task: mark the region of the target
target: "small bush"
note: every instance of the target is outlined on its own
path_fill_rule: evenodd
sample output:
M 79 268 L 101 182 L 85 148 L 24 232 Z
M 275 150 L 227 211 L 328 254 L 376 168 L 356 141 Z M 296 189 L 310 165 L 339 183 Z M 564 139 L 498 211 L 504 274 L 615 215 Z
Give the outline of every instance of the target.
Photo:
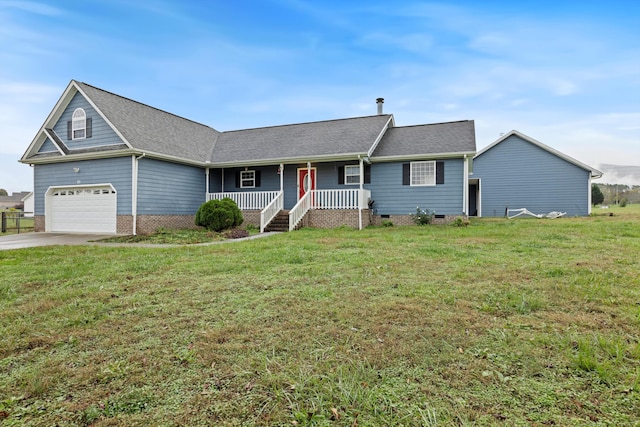
M 384 227 L 390 227 L 394 226 L 393 222 L 391 220 L 385 219 L 386 220 L 382 220 L 381 225 Z
M 469 224 L 470 226 L 470 221 L 461 217 L 456 217 L 454 221 L 452 222 L 452 226 L 459 227 L 467 227 Z
M 233 200 L 229 198 L 224 198 L 220 201 L 224 204 L 230 209 L 233 214 L 234 221 L 233 226 L 234 227 L 240 226 L 244 221 L 244 219 L 241 211 Z
M 427 225 L 431 223 L 433 219 L 435 212 L 431 211 L 428 209 L 422 209 L 417 206 L 415 214 L 410 214 L 415 224 L 420 225 Z
M 206 228 L 212 231 L 221 231 L 241 224 L 244 220 L 241 212 L 235 203 L 230 199 L 227 198 L 222 200 L 211 200 L 202 204 L 196 213 L 195 220 L 195 224 Z

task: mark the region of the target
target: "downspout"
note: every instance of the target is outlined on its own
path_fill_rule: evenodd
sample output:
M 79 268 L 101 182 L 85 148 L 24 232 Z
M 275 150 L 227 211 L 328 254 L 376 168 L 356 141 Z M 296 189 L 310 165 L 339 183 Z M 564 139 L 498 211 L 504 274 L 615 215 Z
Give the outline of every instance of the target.
M 210 179 L 210 169 L 211 168 L 207 167 L 205 169 L 205 176 L 206 180 L 205 185 L 205 192 L 206 190 L 205 197 L 205 202 L 208 201 L 210 185 L 209 181 Z
M 465 153 L 464 158 L 464 164 L 463 166 L 464 170 L 463 177 L 464 175 L 463 182 L 463 214 L 468 217 L 468 199 L 469 177 L 469 161 L 467 156 Z
M 358 155 L 359 165 L 360 178 L 358 203 L 359 217 L 359 230 L 362 230 L 363 226 L 362 215 L 363 189 L 364 191 L 363 185 L 364 177 L 363 160 L 360 155 Z
M 592 211 L 592 193 L 591 189 L 592 185 L 591 178 L 591 173 L 589 170 L 588 179 L 588 204 L 587 215 L 591 215 Z
M 143 153 L 137 158 L 134 154 L 132 157 L 133 161 L 132 174 L 132 226 L 133 228 L 132 233 L 134 236 L 137 235 L 137 206 L 138 184 L 138 162 L 141 158 L 145 157 L 145 153 Z

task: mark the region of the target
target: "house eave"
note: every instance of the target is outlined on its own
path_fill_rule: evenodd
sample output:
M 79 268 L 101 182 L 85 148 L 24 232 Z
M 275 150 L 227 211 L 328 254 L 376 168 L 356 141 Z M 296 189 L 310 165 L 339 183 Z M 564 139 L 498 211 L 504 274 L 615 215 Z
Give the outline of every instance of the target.
M 596 179 L 602 177 L 604 174 L 600 171 L 585 164 L 535 139 L 516 130 L 512 130 L 501 137 L 478 152 L 474 157 L 474 159 L 480 156 L 505 140 L 511 136 L 516 136 L 570 163 L 589 172 L 591 177 Z
M 371 157 L 370 159 L 372 163 L 392 162 L 397 161 L 423 160 L 426 159 L 437 159 L 460 158 L 464 158 L 465 156 L 472 157 L 476 154 L 474 153 L 476 152 L 471 151 L 467 152 L 462 152 L 440 153 L 429 153 L 406 155 L 385 156 L 381 156 Z
M 224 168 L 233 167 L 256 166 L 265 166 L 281 164 L 317 163 L 337 161 L 346 161 L 358 159 L 358 157 L 364 157 L 368 154 L 365 151 L 360 153 L 346 153 L 331 155 L 314 156 L 304 157 L 278 158 L 264 159 L 247 161 L 243 160 L 222 162 L 215 162 L 207 163 L 206 166 L 210 168 Z
M 76 153 L 71 152 L 64 156 L 59 156 L 39 158 L 24 158 L 19 160 L 20 163 L 35 165 L 42 164 L 64 163 L 74 161 L 91 160 L 120 157 L 130 155 L 143 154 L 138 151 L 129 149 L 123 149 L 121 150 L 115 150 L 107 152 Z

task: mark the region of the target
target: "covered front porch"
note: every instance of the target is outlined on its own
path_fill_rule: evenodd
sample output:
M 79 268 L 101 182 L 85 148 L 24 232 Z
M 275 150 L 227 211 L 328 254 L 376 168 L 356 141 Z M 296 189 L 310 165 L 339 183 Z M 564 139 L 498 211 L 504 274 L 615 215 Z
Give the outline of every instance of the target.
M 369 209 L 369 203 L 371 199 L 371 191 L 363 189 L 325 189 L 321 190 L 313 189 L 306 192 L 290 210 L 284 211 L 284 191 L 255 191 L 207 193 L 207 200 L 220 200 L 224 198 L 231 198 L 242 211 L 260 211 L 260 231 L 264 232 L 268 225 L 278 216 L 288 218 L 288 232 L 298 228 L 310 211 L 325 210 L 358 212 L 358 228 L 362 230 L 364 226 L 363 211 Z M 334 223 L 335 219 L 330 220 Z

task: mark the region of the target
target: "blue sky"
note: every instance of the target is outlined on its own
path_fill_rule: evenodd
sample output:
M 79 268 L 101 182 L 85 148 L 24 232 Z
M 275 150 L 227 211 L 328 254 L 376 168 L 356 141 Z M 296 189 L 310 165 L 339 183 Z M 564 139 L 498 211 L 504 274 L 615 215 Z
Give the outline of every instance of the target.
M 203 123 L 220 131 L 376 114 L 375 98 L 385 97 L 384 112 L 394 114 L 397 126 L 469 119 L 475 120 L 478 151 L 514 128 L 584 163 L 608 172 L 608 165 L 640 166 L 640 2 L 614 1 L 454 2 L 352 0 L 348 1 L 273 0 L 255 1 L 148 1 L 112 0 L 0 1 L 0 188 L 15 191 L 32 189 L 32 169 L 17 162 L 72 78 Z M 640 172 L 623 177 L 607 173 L 601 181 L 640 184 Z

